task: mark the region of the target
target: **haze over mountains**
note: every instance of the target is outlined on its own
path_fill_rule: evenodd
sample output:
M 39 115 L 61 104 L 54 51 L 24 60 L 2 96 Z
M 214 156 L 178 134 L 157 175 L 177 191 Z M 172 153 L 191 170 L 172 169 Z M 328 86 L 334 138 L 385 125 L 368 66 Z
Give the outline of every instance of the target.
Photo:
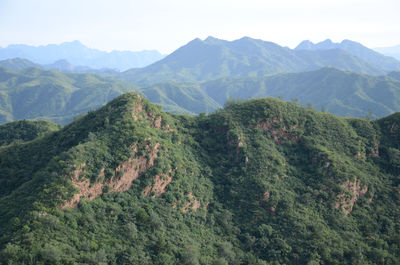
M 340 49 L 348 52 L 358 57 L 375 66 L 387 71 L 399 70 L 400 66 L 400 62 L 392 57 L 386 56 L 382 56 L 382 54 L 368 48 L 356 42 L 348 40 L 344 40 L 340 43 L 335 43 L 329 39 L 315 44 L 307 40 L 300 43 L 294 50 L 323 50 Z
M 148 66 L 120 72 L 109 69 L 98 70 L 85 66 L 74 65 L 63 59 L 44 66 L 25 59 L 17 58 L 0 61 L 0 65 L 18 72 L 2 69 L 2 85 L 0 89 L 2 94 L 1 123 L 18 119 L 48 119 L 54 122 L 65 124 L 72 120 L 73 116 L 101 106 L 111 99 L 127 91 L 141 92 L 153 103 L 161 104 L 166 112 L 194 114 L 202 112 L 208 113 L 222 107 L 227 99 L 245 99 L 269 96 L 280 97 L 286 100 L 298 100 L 302 105 L 310 104 L 318 109 L 322 109 L 338 115 L 360 117 L 369 116 L 373 118 L 381 117 L 400 110 L 399 97 L 399 77 L 400 62 L 393 58 L 382 55 L 356 42 L 345 40 L 340 43 L 334 43 L 328 40 L 315 44 L 309 41 L 303 41 L 293 50 L 273 43 L 246 37 L 233 41 L 227 41 L 210 37 L 204 40 L 195 39 L 164 58 Z M 81 53 L 88 53 L 81 60 L 94 56 L 100 52 L 87 48 L 77 42 L 35 47 L 11 45 L 7 48 L 23 47 L 30 51 L 37 51 L 35 57 L 49 50 L 47 58 L 59 56 L 78 58 Z M 84 75 L 68 75 L 47 71 L 51 69 L 68 73 L 81 73 Z M 45 93 L 50 83 L 54 84 L 51 95 Z M 32 67 L 36 70 L 26 70 Z M 104 76 L 90 76 L 95 74 Z
M 388 56 L 390 56 L 396 58 L 398 60 L 400 60 L 400 45 L 395 45 L 397 46 L 388 47 L 374 48 L 375 51 L 379 52 Z
M 151 50 L 135 52 L 129 51 L 115 51 L 107 52 L 89 48 L 78 41 L 74 41 L 70 42 L 65 42 L 61 44 L 51 44 L 44 46 L 33 46 L 18 44 L 9 45 L 4 48 L 0 48 L 0 60 L 15 58 L 22 58 L 27 59 L 35 63 L 43 65 L 48 65 L 60 60 L 65 60 L 75 66 L 82 66 L 97 69 L 107 68 L 123 70 L 131 68 L 144 67 L 164 57 L 164 56 L 157 51 Z
M 329 49 L 316 49 L 312 50 L 298 49 L 292 50 L 273 43 L 246 37 L 233 41 L 227 41 L 209 37 L 203 41 L 199 39 L 195 39 L 158 62 L 144 68 L 128 70 L 120 75 L 122 79 L 139 84 L 154 83 L 171 80 L 180 81 L 202 81 L 225 77 L 247 77 L 286 72 L 298 72 L 314 70 L 327 66 L 332 66 L 340 69 L 375 75 L 383 74 L 387 71 L 400 70 L 400 63 L 392 58 L 381 55 L 357 43 L 350 42 L 352 47 L 357 47 L 360 51 L 356 49 L 347 50 L 335 48 Z M 367 50 L 371 52 L 360 59 L 359 54 L 365 55 Z
M 306 40 L 294 49 L 246 37 L 231 42 L 210 37 L 204 40 L 196 39 L 150 65 L 121 72 L 110 68 L 95 69 L 78 61 L 99 62 L 91 57 L 98 53 L 76 42 L 56 46 L 22 47 L 36 56 L 50 51 L 39 63 L 25 58 L 10 58 L 0 61 L 0 124 L 0 148 L 0 264 L 71 264 L 228 265 L 367 264 L 394 265 L 400 263 L 400 112 L 400 86 L 400 63 L 352 41 L 312 43 Z M 115 64 L 122 65 L 121 57 L 115 55 Z

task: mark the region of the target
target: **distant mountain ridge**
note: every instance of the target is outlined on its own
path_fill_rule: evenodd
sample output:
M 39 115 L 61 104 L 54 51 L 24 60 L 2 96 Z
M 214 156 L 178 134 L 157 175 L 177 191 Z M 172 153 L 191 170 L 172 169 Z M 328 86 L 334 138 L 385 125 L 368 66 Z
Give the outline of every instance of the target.
M 384 55 L 366 47 L 359 43 L 349 40 L 344 40 L 340 43 L 335 43 L 329 39 L 315 44 L 308 40 L 302 41 L 294 50 L 309 50 L 313 51 L 324 50 L 339 49 L 343 50 L 364 60 L 373 66 L 378 67 L 386 71 L 400 70 L 400 62 L 394 58 Z
M 27 68 L 17 71 L 2 67 L 5 63 L 12 64 L 15 68 L 33 64 L 26 60 L 0 61 L 0 124 L 21 119 L 44 119 L 64 125 L 72 121 L 75 117 L 97 108 L 119 95 L 129 91 L 138 91 L 154 103 L 162 105 L 163 109 L 169 112 L 191 114 L 203 112 L 212 112 L 221 106 L 203 92 L 198 84 L 176 84 L 172 83 L 145 87 L 141 87 L 109 77 L 91 74 L 62 73 L 54 70 L 46 70 L 42 68 Z
M 42 65 L 34 63 L 26 59 L 20 58 L 11 58 L 13 59 L 0 60 L 0 67 L 5 67 L 17 71 L 22 70 L 28 68 L 39 68 L 43 70 L 54 70 L 59 71 L 65 73 L 86 73 L 104 75 L 110 76 L 117 75 L 120 71 L 117 69 L 104 68 L 100 69 L 95 69 L 85 66 L 73 65 L 66 60 L 58 60 L 50 64 Z
M 12 44 L 4 48 L 0 48 L 0 60 L 15 58 L 17 57 L 27 59 L 41 65 L 51 64 L 59 60 L 66 60 L 74 65 L 79 65 L 97 69 L 106 68 L 116 68 L 121 70 L 125 70 L 131 68 L 143 67 L 163 58 L 165 56 L 154 50 L 147 50 L 134 52 L 130 51 L 114 51 L 108 52 L 89 48 L 78 41 L 60 43 L 59 45 L 51 44 L 44 46 L 32 46 L 21 44 Z
M 397 46 L 387 47 L 374 48 L 374 50 L 387 56 L 390 56 L 396 58 L 398 60 L 400 60 L 400 45 L 395 45 Z
M 221 40 L 209 36 L 206 40 L 195 39 L 181 47 L 163 59 L 141 69 L 133 69 L 123 72 L 119 77 L 127 81 L 139 84 L 151 84 L 173 80 L 180 82 L 189 82 L 202 81 L 228 77 L 252 77 L 287 72 L 299 72 L 315 70 L 329 65 L 340 69 L 375 75 L 385 74 L 385 70 L 342 49 L 300 50 L 292 50 L 274 43 L 247 37 L 232 41 Z M 400 62 L 395 61 L 392 70 L 400 69 Z
M 236 78 L 226 78 L 202 83 L 201 86 L 205 93 L 217 102 L 222 105 L 229 99 L 244 99 L 266 97 L 280 97 L 287 101 L 296 99 L 300 103 L 304 105 L 310 104 L 318 110 L 322 109 L 340 116 L 357 117 L 364 117 L 370 114 L 372 118 L 376 118 L 400 111 L 400 81 L 399 72 L 393 72 L 385 76 L 370 76 L 348 71 L 344 71 L 330 67 L 326 67 L 315 71 L 296 73 L 287 73 L 261 77 Z

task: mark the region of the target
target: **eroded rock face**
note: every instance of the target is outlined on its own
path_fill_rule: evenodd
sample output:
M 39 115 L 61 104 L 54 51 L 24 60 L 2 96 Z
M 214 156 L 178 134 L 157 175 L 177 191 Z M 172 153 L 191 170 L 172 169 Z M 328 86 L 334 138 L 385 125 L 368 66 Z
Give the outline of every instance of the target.
M 182 209 L 183 212 L 188 212 L 189 210 L 196 211 L 200 208 L 201 204 L 193 195 L 194 194 L 190 193 L 188 194 L 188 198 L 191 200 L 185 204 Z
M 283 122 L 283 118 L 271 118 L 269 121 L 261 122 L 256 125 L 256 127 L 261 129 L 264 132 L 269 132 L 272 136 L 274 140 L 275 144 L 280 145 L 284 144 L 288 141 L 295 142 L 297 142 L 298 138 L 292 131 L 298 127 L 296 125 L 292 126 L 288 126 L 278 127 L 278 124 Z
M 176 209 L 179 207 L 184 213 L 186 213 L 190 210 L 193 211 L 197 211 L 201 206 L 201 205 L 200 201 L 197 200 L 192 193 L 190 193 L 186 195 L 189 201 L 187 202 L 182 206 L 182 201 L 180 200 L 172 204 L 172 207 Z M 207 210 L 208 208 L 209 202 L 208 202 L 204 205 L 204 209 Z
M 338 201 L 335 204 L 335 208 L 337 209 L 341 208 L 343 212 L 347 215 L 351 212 L 355 204 L 359 198 L 365 195 L 368 190 L 368 186 L 361 187 L 361 181 L 356 179 L 353 181 L 347 181 L 341 184 L 340 186 L 348 191 L 351 195 L 351 197 L 347 196 L 347 194 L 343 193 L 338 194 L 337 197 Z
M 114 174 L 110 179 L 103 182 L 97 182 L 91 183 L 89 179 L 81 179 L 81 176 L 84 171 L 86 164 L 81 165 L 73 172 L 71 181 L 72 183 L 78 191 L 71 200 L 65 203 L 61 208 L 76 207 L 81 199 L 93 200 L 102 194 L 107 186 L 108 188 L 108 192 L 118 191 L 119 192 L 127 191 L 131 186 L 133 181 L 155 164 L 153 163 L 157 157 L 160 144 L 156 143 L 153 147 L 146 146 L 146 151 L 147 155 L 140 156 L 135 158 L 131 158 L 120 165 L 114 170 Z M 133 155 L 135 155 L 137 151 L 136 147 L 133 151 Z M 102 169 L 100 175 L 104 175 L 104 169 Z
M 153 197 L 158 197 L 162 195 L 164 193 L 167 186 L 172 180 L 172 177 L 166 174 L 160 174 L 162 175 L 157 175 L 153 177 L 154 184 L 146 187 L 143 192 L 144 197 L 145 196 L 149 196 L 152 192 L 153 193 Z
M 276 202 L 273 204 L 272 205 L 268 203 L 271 197 L 271 193 L 269 191 L 265 191 L 263 195 L 258 202 L 259 202 L 262 207 L 268 212 L 273 215 L 275 213 L 278 202 Z

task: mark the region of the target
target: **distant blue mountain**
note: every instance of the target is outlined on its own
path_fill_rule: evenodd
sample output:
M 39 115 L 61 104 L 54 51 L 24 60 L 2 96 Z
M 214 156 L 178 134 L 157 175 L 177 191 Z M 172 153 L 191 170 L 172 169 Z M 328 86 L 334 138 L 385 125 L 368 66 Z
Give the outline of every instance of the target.
M 127 51 L 117 51 L 107 52 L 89 48 L 78 41 L 74 41 L 72 42 L 65 42 L 59 45 L 51 44 L 44 46 L 32 46 L 21 44 L 14 44 L 10 45 L 5 48 L 0 48 L 0 60 L 4 60 L 14 58 L 20 58 L 27 59 L 35 63 L 43 65 L 51 64 L 60 60 L 65 60 L 74 65 L 84 66 L 96 69 L 107 68 L 116 68 L 120 70 L 125 70 L 131 68 L 137 68 L 149 65 L 163 58 L 165 56 L 155 50 L 146 50 L 137 52 Z
M 395 45 L 397 46 L 388 47 L 374 48 L 374 50 L 387 56 L 390 56 L 396 58 L 398 60 L 400 60 L 400 45 Z
M 359 43 L 349 40 L 344 40 L 340 43 L 335 43 L 329 39 L 315 44 L 308 40 L 302 41 L 294 50 L 305 50 L 314 51 L 323 50 L 340 49 L 345 51 L 362 59 L 366 62 L 371 65 L 382 69 L 386 71 L 396 71 L 400 70 L 400 62 L 394 58 L 384 55 L 366 47 Z
M 336 48 L 312 50 L 308 49 L 299 49 L 293 50 L 271 42 L 245 37 L 232 41 L 228 41 L 209 37 L 204 40 L 194 39 L 161 60 L 141 69 L 131 69 L 122 73 L 119 77 L 126 81 L 141 85 L 146 84 L 154 84 L 173 80 L 180 82 L 195 82 L 228 77 L 253 77 L 286 72 L 299 72 L 315 70 L 328 66 L 332 66 L 340 69 L 375 75 L 383 75 L 386 71 L 345 50 Z M 390 57 L 394 61 L 391 70 L 400 69 L 400 63 Z

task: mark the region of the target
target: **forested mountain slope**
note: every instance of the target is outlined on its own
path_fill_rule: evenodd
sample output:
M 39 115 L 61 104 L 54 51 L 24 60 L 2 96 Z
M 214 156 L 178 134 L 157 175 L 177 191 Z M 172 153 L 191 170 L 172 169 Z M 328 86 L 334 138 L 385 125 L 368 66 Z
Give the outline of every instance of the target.
M 398 264 L 400 260 L 400 210 L 398 206 L 400 202 L 400 152 L 399 148 L 400 118 L 398 113 L 376 121 L 361 119 L 347 119 L 301 107 L 275 99 L 267 98 L 252 100 L 237 104 L 230 103 L 215 113 L 193 117 L 167 114 L 135 93 L 126 93 L 100 109 L 78 119 L 60 130 L 32 141 L 0 149 L 0 259 L 2 263 L 37 264 L 319 264 Z
M 139 91 L 154 103 L 161 104 L 165 110 L 170 112 L 191 114 L 203 112 L 212 112 L 221 106 L 206 95 L 199 85 L 193 84 L 175 84 L 155 85 L 148 87 L 141 87 L 109 77 L 90 74 L 70 74 L 36 68 L 28 68 L 16 71 L 6 68 L 0 67 L 0 123 L 21 119 L 44 119 L 64 125 L 72 121 L 74 117 L 84 114 L 103 105 L 112 99 L 128 91 Z
M 33 140 L 39 137 L 42 137 L 47 134 L 59 130 L 62 126 L 46 121 L 39 121 L 21 120 L 19 121 L 11 122 L 6 124 L 0 125 L 0 146 L 3 146 L 18 142 L 25 142 Z
M 299 72 L 315 70 L 327 66 L 332 66 L 340 69 L 375 75 L 384 74 L 384 70 L 367 62 L 359 57 L 340 49 L 318 50 L 292 50 L 274 43 L 245 37 L 232 42 L 209 37 L 203 41 L 198 38 L 181 47 L 163 59 L 143 68 L 131 69 L 121 73 L 118 77 L 124 80 L 140 85 L 146 85 L 169 81 L 188 82 L 203 81 L 226 77 L 251 77 L 288 72 Z
M 323 109 L 331 113 L 342 116 L 355 117 L 364 117 L 369 115 L 373 118 L 379 118 L 393 113 L 400 110 L 400 83 L 396 76 L 397 71 L 385 76 L 373 76 L 365 75 L 354 72 L 344 71 L 330 67 L 320 69 L 315 71 L 299 73 L 288 73 L 269 76 L 249 78 L 226 78 L 202 83 L 201 86 L 207 95 L 222 105 L 230 98 L 235 99 L 243 99 L 263 97 L 280 97 L 286 101 L 297 100 L 304 105 L 310 104 L 319 110 Z

